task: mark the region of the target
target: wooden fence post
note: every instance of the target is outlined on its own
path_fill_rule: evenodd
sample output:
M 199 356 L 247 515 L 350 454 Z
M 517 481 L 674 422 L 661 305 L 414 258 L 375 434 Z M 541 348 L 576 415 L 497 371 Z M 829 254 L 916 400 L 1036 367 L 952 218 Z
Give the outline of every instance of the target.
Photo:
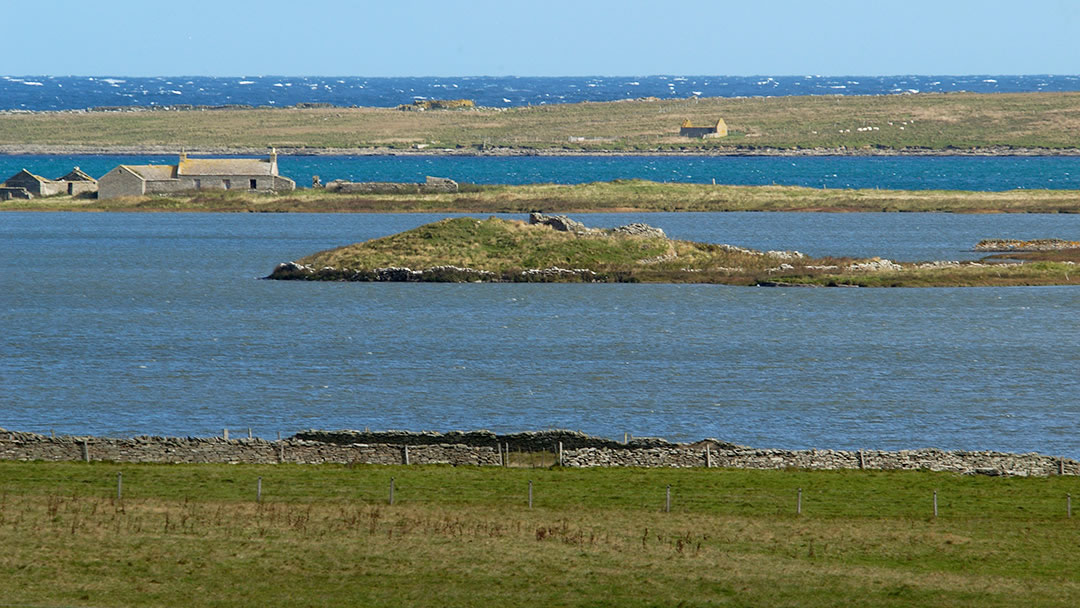
M 228 428 L 224 428 L 223 431 L 223 439 L 226 441 L 230 440 L 229 439 L 229 432 Z
M 933 492 L 933 514 L 934 518 L 938 518 L 938 494 L 935 489 Z
M 558 446 L 558 465 L 563 467 L 563 445 L 562 441 L 559 441 Z
M 256 499 L 257 503 L 261 503 L 262 487 L 262 478 L 261 476 L 257 478 Z
M 83 460 L 88 463 L 90 462 L 90 457 L 88 443 L 88 439 L 83 439 L 81 444 Z
M 706 444 L 706 468 L 711 468 L 712 466 L 711 446 Z
M 118 501 L 122 500 L 122 472 L 117 472 L 117 499 Z
M 528 484 L 528 508 L 531 509 L 533 508 L 533 481 L 529 479 Z
M 801 515 L 802 509 L 801 510 L 802 500 L 802 488 L 798 488 L 797 495 L 797 515 Z
M 403 445 L 403 461 L 406 466 L 410 464 L 409 450 L 408 445 Z
M 669 483 L 666 488 L 665 513 L 669 513 L 671 506 L 671 486 Z

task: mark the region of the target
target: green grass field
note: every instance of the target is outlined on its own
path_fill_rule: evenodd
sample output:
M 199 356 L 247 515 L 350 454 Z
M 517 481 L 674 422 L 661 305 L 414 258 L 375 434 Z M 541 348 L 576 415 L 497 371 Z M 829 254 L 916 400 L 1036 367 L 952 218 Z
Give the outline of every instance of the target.
M 425 212 L 522 213 L 541 211 L 554 213 L 696 211 L 785 211 L 1011 213 L 1080 213 L 1080 192 L 1073 190 L 1021 190 L 994 192 L 926 190 L 920 191 L 853 189 L 834 190 L 789 186 L 741 186 L 654 182 L 642 180 L 619 180 L 573 185 L 546 184 L 493 186 L 466 185 L 460 193 L 357 195 L 305 189 L 275 194 L 207 190 L 178 195 L 123 198 L 101 200 L 64 196 L 0 202 L 0 210 L 262 212 Z
M 863 153 L 885 150 L 925 150 L 951 152 L 987 148 L 999 153 L 1011 149 L 1056 150 L 1076 148 L 1080 119 L 1080 93 L 944 94 L 676 99 L 567 104 L 467 111 L 403 112 L 386 108 L 261 109 L 214 111 L 74 112 L 0 115 L 0 145 L 12 150 L 46 147 L 83 146 L 99 150 L 120 147 L 135 149 L 186 147 L 190 150 L 224 150 L 232 148 L 341 149 L 370 148 L 404 149 L 422 146 L 428 150 L 501 148 L 523 151 L 681 151 L 827 150 Z M 724 117 L 731 136 L 711 141 L 678 137 L 679 124 L 685 119 L 704 123 Z
M 1078 478 L 996 478 L 917 472 L 866 472 L 745 471 L 710 469 L 601 469 L 343 466 L 159 465 L 1 462 L 0 467 L 0 606 L 393 606 L 426 604 L 444 606 L 532 605 L 589 606 L 1071 606 L 1080 600 L 1080 581 L 1072 555 L 1080 538 L 1080 526 L 1066 515 L 1066 495 L 1080 492 Z M 115 498 L 119 472 L 123 472 L 123 499 Z M 528 508 L 528 481 L 534 486 L 534 508 Z M 802 489 L 802 515 L 795 515 L 798 489 Z M 933 491 L 938 491 L 939 517 L 933 517 Z M 666 488 L 671 485 L 671 512 L 665 512 Z M 256 503 L 256 483 L 262 477 L 262 503 Z M 395 485 L 395 505 L 388 504 L 391 477 Z

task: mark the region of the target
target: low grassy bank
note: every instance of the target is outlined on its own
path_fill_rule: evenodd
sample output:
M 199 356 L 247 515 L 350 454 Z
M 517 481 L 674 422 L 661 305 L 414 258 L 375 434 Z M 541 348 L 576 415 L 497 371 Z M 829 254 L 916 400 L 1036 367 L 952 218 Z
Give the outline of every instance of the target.
M 58 150 L 73 146 L 100 151 L 123 148 L 129 151 L 167 148 L 214 151 L 245 148 L 260 150 L 271 144 L 288 151 L 425 148 L 423 152 L 450 153 L 496 149 L 525 152 L 621 151 L 782 152 L 828 151 L 863 154 L 904 151 L 958 153 L 974 150 L 997 154 L 1023 149 L 1037 154 L 1076 149 L 1080 93 L 1030 93 L 988 94 L 952 93 L 915 95 L 657 99 L 551 105 L 467 111 L 403 112 L 386 108 L 297 108 L 206 111 L 0 113 L 0 146 L 7 152 Z M 732 133 L 727 138 L 704 140 L 677 136 L 681 121 L 708 122 L 723 117 Z
M 100 200 L 65 196 L 0 202 L 0 210 L 109 211 L 290 212 L 424 212 L 525 213 L 532 211 L 563 213 L 602 212 L 715 211 L 951 212 L 956 213 L 1080 213 L 1080 192 L 1073 190 L 1021 190 L 1002 192 L 947 191 L 936 190 L 918 191 L 863 189 L 832 190 L 791 186 L 737 186 L 654 182 L 642 180 L 619 180 L 575 185 L 546 184 L 486 186 L 466 185 L 460 193 L 357 195 L 306 189 L 277 194 L 260 194 L 247 192 L 203 191 L 168 196 L 138 197 Z
M 743 285 L 902 287 L 958 286 L 1067 285 L 1080 282 L 1076 265 L 1080 258 L 1080 248 L 1057 251 L 1029 262 L 1004 264 L 999 262 L 1022 254 L 997 254 L 993 261 L 899 263 L 878 258 L 810 258 L 798 252 L 762 252 L 730 245 L 674 240 L 654 231 L 634 235 L 583 227 L 564 231 L 542 223 L 533 224 L 493 217 L 483 220 L 466 217 L 442 220 L 400 233 L 318 253 L 278 266 L 268 278 L 290 280 L 349 281 L 422 281 L 455 282 L 484 281 L 707 283 Z
M 0 466 L 0 580 L 5 606 L 211 606 L 412 605 L 753 606 L 1068 606 L 1080 599 L 1080 580 L 1069 558 L 1080 536 L 1077 520 L 1066 518 L 1066 495 L 1080 492 L 1076 477 L 995 478 L 914 472 L 834 472 L 641 469 L 520 469 L 457 467 L 155 465 L 3 462 Z M 123 473 L 123 500 L 116 500 L 117 473 Z M 255 503 L 257 479 L 262 478 L 262 503 Z M 528 481 L 533 481 L 534 507 L 528 508 Z M 665 511 L 666 487 L 671 486 L 671 512 Z M 391 477 L 395 485 L 395 505 L 388 504 Z M 798 489 L 802 489 L 802 515 L 796 515 Z M 939 516 L 933 517 L 933 492 L 938 494 Z

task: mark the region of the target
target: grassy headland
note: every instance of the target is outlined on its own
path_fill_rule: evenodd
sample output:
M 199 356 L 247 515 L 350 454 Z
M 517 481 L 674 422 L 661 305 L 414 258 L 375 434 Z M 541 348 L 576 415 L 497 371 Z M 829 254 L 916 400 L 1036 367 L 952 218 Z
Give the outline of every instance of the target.
M 159 465 L 1 462 L 0 467 L 0 603 L 16 606 L 210 606 L 413 605 L 716 606 L 1070 606 L 1080 601 L 1080 582 L 1070 557 L 1080 535 L 1080 520 L 1066 518 L 1066 494 L 1080 495 L 1077 477 L 997 478 L 917 472 L 824 472 L 699 469 L 536 469 L 427 466 Z M 116 477 L 123 472 L 123 500 L 116 500 Z M 664 513 L 665 491 L 671 485 L 672 512 Z M 527 508 L 528 481 L 534 483 L 534 508 Z M 395 505 L 387 504 L 391 476 L 395 478 Z M 256 479 L 262 478 L 263 502 L 255 503 Z M 802 515 L 795 515 L 797 490 L 802 489 Z M 933 518 L 932 495 L 937 492 L 940 516 Z
M 1080 213 L 1080 192 L 1072 190 L 1019 190 L 1003 192 L 946 191 L 938 190 L 912 191 L 867 189 L 824 189 L 790 186 L 737 186 L 619 180 L 575 185 L 550 184 L 483 186 L 466 185 L 461 192 L 438 194 L 346 194 L 307 189 L 275 194 L 262 194 L 234 191 L 202 191 L 182 194 L 98 200 L 64 196 L 0 202 L 0 210 L 107 211 L 292 212 L 426 212 L 525 213 L 536 210 L 559 213 L 685 211 L 829 211 L 846 212 L 875 211 L 983 213 L 1014 212 L 1043 213 Z
M 0 113 L 0 150 L 7 152 L 121 151 L 177 151 L 182 145 L 192 151 L 264 150 L 269 144 L 291 152 L 422 149 L 426 153 L 476 152 L 493 149 L 525 153 L 594 151 L 635 152 L 663 151 L 733 153 L 960 153 L 976 151 L 999 154 L 1077 152 L 1077 134 L 1080 130 L 1080 93 L 1037 93 L 991 94 L 952 93 L 911 95 L 653 99 L 457 111 L 405 112 L 387 108 L 305 108 L 161 111 Z M 731 131 L 727 138 L 703 140 L 677 136 L 683 119 L 705 123 L 723 117 Z
M 868 287 L 1026 285 L 1055 285 L 1080 283 L 1076 263 L 1080 258 L 1080 248 L 1044 253 L 1045 257 L 1026 263 L 949 262 L 899 263 L 881 259 L 811 258 L 796 252 L 760 252 L 729 245 L 673 240 L 657 234 L 627 235 L 599 230 L 580 232 L 556 230 L 550 226 L 492 217 L 484 221 L 471 218 L 446 219 L 394 235 L 318 253 L 278 267 L 269 278 L 310 280 L 529 281 L 674 282 L 747 285 L 863 286 Z M 388 268 L 424 271 L 419 275 L 386 273 Z M 997 254 L 999 260 L 1022 253 Z

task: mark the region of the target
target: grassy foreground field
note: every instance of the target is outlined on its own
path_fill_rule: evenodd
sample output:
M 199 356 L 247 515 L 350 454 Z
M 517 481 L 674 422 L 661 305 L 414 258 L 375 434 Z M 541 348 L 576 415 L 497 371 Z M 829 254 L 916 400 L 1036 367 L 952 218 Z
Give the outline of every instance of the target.
M 1066 494 L 1080 495 L 1078 478 L 995 478 L 916 472 L 824 472 L 697 469 L 546 469 L 457 467 L 164 465 L 1 462 L 0 467 L 0 606 L 486 606 L 497 605 L 622 606 L 1071 606 L 1080 601 L 1080 576 L 1073 567 L 1080 525 L 1066 516 Z M 117 501 L 117 473 L 123 473 L 123 499 Z M 671 486 L 671 512 L 664 512 L 666 487 Z M 534 507 L 528 508 L 528 481 L 533 481 Z M 257 479 L 262 478 L 262 503 L 255 502 Z M 395 505 L 388 504 L 391 477 L 395 485 Z M 933 492 L 938 492 L 939 516 L 933 517 Z M 802 515 L 796 515 L 798 489 L 802 489 Z
M 203 191 L 168 196 L 138 197 L 99 200 L 66 196 L 0 202 L 0 210 L 99 211 L 294 212 L 425 212 L 526 213 L 532 211 L 563 213 L 638 211 L 643 212 L 676 211 L 780 211 L 1014 213 L 1080 213 L 1080 192 L 1073 190 L 1022 190 L 991 192 L 925 190 L 921 191 L 863 189 L 832 190 L 790 186 L 737 186 L 679 183 L 663 183 L 640 180 L 619 180 L 575 185 L 548 184 L 489 186 L 466 185 L 460 193 L 356 195 L 304 189 L 278 194 L 262 194 L 234 191 Z
M 730 152 L 820 150 L 866 153 L 885 151 L 919 151 L 958 152 L 975 149 L 1001 153 L 1019 149 L 1039 151 L 1076 150 L 1080 122 L 1080 93 L 952 94 L 915 95 L 657 99 L 461 111 L 406 112 L 385 108 L 254 109 L 244 110 L 0 114 L 0 146 L 7 151 L 44 151 L 73 146 L 99 150 L 118 148 L 137 150 L 186 147 L 190 150 L 264 149 L 271 145 L 287 150 L 369 149 L 484 150 L 493 148 L 522 151 L 706 151 Z M 731 134 L 724 139 L 702 140 L 677 136 L 683 119 L 704 123 L 724 117 Z

